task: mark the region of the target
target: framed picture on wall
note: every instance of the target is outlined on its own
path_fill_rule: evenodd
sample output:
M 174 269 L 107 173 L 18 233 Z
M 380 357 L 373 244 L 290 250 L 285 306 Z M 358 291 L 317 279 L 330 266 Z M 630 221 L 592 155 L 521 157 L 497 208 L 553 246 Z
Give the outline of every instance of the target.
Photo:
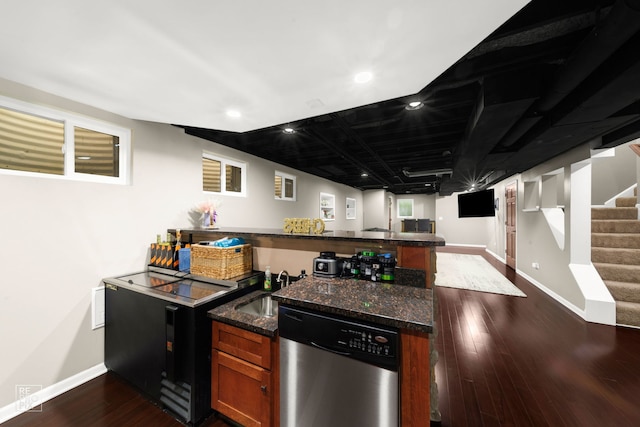
M 346 219 L 356 219 L 356 199 L 347 197 L 346 200 Z
M 414 199 L 397 199 L 397 218 L 413 218 Z

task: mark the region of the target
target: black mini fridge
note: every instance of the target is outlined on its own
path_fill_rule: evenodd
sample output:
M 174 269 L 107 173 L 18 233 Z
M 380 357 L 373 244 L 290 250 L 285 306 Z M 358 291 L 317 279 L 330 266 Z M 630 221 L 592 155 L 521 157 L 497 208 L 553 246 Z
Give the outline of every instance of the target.
M 104 280 L 106 289 L 105 296 L 105 364 L 108 369 L 127 381 L 147 397 L 171 413 L 179 420 L 194 426 L 210 415 L 211 377 L 211 321 L 207 315 L 207 311 L 255 289 L 261 282 L 262 273 L 258 272 L 218 283 L 204 282 L 182 274 L 179 278 L 172 270 L 168 275 L 158 269 Z

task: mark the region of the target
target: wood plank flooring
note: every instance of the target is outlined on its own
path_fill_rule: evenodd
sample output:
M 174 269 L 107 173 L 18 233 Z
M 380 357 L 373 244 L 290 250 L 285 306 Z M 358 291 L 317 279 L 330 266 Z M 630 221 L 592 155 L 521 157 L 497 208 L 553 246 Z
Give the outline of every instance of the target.
M 443 427 L 500 426 L 530 426 L 623 427 L 640 425 L 640 330 L 586 323 L 482 250 L 447 247 L 438 250 L 482 255 L 526 294 L 528 298 L 522 298 L 437 287 L 439 335 L 434 340 L 440 355 L 436 370 L 440 397 L 439 403 Z M 105 374 L 44 404 L 42 412 L 25 413 L 5 423 L 2 427 L 35 426 L 57 427 L 68 426 L 181 426 L 177 421 L 112 374 Z M 227 427 L 232 425 L 211 415 L 202 425 L 206 427 Z
M 2 424 L 2 427 L 82 427 L 86 426 L 97 427 L 109 427 L 113 426 L 122 427 L 179 427 L 183 425 L 172 416 L 144 397 L 124 381 L 112 373 L 108 373 L 98 377 L 55 398 L 43 404 L 42 412 L 28 412 L 20 415 Z M 234 426 L 212 415 L 199 426 L 203 427 L 225 427 Z
M 435 338 L 440 360 L 436 367 L 443 426 L 457 427 L 476 426 L 595 426 L 639 426 L 640 420 L 640 330 L 587 323 L 485 252 L 477 249 L 443 248 L 447 252 L 475 253 L 482 255 L 526 294 L 528 298 L 522 298 L 437 287 L 439 335 Z

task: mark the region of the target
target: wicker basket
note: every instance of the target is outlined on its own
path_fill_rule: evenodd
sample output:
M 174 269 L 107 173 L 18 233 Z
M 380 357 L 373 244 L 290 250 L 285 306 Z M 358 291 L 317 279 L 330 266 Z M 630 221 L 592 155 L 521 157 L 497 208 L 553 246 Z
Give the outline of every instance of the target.
M 250 244 L 239 245 L 225 248 L 205 245 L 196 245 L 191 246 L 191 273 L 197 275 L 217 279 L 227 279 L 245 274 L 252 271 L 252 248 Z

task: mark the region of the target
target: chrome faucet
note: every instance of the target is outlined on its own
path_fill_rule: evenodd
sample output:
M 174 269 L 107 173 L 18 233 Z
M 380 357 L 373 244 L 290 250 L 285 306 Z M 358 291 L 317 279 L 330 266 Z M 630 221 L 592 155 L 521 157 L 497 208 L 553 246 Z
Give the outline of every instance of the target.
M 276 280 L 280 283 L 281 283 L 281 287 L 283 287 L 283 288 L 289 285 L 290 283 L 290 279 L 289 274 L 286 270 L 282 270 L 278 275 Z M 284 285 L 282 285 L 281 278 L 281 277 L 283 273 L 286 275 L 286 281 Z

